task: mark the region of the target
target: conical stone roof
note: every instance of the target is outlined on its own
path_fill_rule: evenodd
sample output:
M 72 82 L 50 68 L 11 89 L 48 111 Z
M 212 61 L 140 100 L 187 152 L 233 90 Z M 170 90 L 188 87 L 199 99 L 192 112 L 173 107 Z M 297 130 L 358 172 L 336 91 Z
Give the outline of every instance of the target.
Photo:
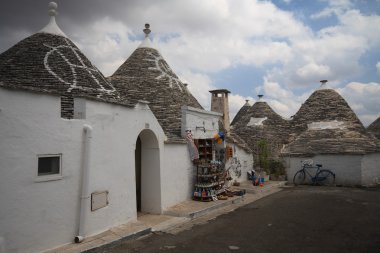
M 53 16 L 48 26 L 47 26 L 39 32 L 21 41 L 0 55 L 0 87 L 27 90 L 37 92 L 65 95 L 79 96 L 116 103 L 124 104 L 128 104 L 125 100 L 120 98 L 119 94 L 113 86 L 76 46 L 58 27 Z M 52 12 L 55 13 L 55 9 L 51 9 Z
M 257 152 L 257 145 L 260 140 L 266 140 L 271 149 L 272 157 L 277 157 L 279 154 L 283 144 L 288 142 L 290 127 L 289 121 L 286 120 L 279 115 L 264 101 L 258 101 L 249 108 L 244 115 L 241 116 L 239 120 L 235 122 L 233 129 L 249 146 L 254 152 Z
M 240 121 L 243 116 L 244 115 L 245 115 L 248 110 L 251 106 L 248 102 L 248 100 L 246 100 L 246 102 L 240 109 L 235 116 L 231 123 L 231 125 L 232 127 L 235 123 Z
M 314 92 L 305 102 L 293 118 L 292 123 L 292 130 L 296 138 L 282 150 L 282 154 L 293 155 L 340 154 L 362 154 L 380 151 L 380 142 L 375 138 L 367 133 L 363 125 L 347 103 L 334 89 L 319 89 Z
M 377 137 L 379 140 L 380 138 L 380 117 L 378 117 L 375 121 L 368 126 L 367 131 L 371 133 Z
M 145 41 L 132 54 L 116 71 L 112 76 L 108 78 L 119 92 L 128 99 L 133 101 L 140 100 L 144 100 L 149 102 L 149 106 L 163 129 L 167 137 L 169 142 L 184 141 L 181 135 L 181 106 L 189 106 L 201 109 L 203 108 L 188 90 L 186 86 L 171 69 L 158 50 L 151 47 L 150 39 L 146 35 Z M 149 30 L 149 26 L 144 31 Z
M 366 131 L 364 127 L 356 115 L 345 100 L 339 93 L 332 89 L 320 89 L 313 92 L 309 98 L 303 103 L 299 110 L 294 116 L 292 121 L 294 129 L 297 133 L 300 133 L 308 128 L 308 124 L 315 122 L 327 122 L 334 121 L 345 122 L 347 128 L 357 131 L 362 132 Z

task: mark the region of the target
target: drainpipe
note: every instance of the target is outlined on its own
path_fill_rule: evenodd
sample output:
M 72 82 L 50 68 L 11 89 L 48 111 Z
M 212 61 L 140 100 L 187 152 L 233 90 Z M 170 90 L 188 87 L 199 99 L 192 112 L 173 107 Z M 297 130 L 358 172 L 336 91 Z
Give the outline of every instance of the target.
M 84 152 L 83 157 L 82 187 L 81 198 L 80 209 L 79 230 L 78 234 L 75 238 L 75 242 L 78 243 L 83 242 L 85 234 L 86 218 L 87 204 L 90 197 L 89 188 L 89 181 L 90 171 L 89 167 L 91 155 L 91 146 L 92 132 L 93 128 L 89 125 L 85 124 L 83 130 L 85 134 Z

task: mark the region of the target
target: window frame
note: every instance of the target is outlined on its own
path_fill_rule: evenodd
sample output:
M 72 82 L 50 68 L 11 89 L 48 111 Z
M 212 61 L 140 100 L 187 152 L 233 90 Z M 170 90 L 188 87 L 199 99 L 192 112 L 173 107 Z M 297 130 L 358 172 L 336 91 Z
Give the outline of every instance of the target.
M 60 154 L 38 154 L 37 157 L 37 165 L 35 182 L 42 182 L 51 181 L 60 180 L 63 178 L 62 173 L 62 153 L 58 153 Z M 59 172 L 54 174 L 40 175 L 39 173 L 39 169 L 38 165 L 40 157 L 41 158 L 47 158 L 50 157 L 59 157 Z

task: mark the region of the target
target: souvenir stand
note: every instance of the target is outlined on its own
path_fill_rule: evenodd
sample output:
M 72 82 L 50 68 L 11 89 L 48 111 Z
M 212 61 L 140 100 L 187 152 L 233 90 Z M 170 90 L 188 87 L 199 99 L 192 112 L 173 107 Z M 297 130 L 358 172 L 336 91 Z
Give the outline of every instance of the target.
M 223 114 L 215 112 L 198 109 L 187 106 L 182 106 L 182 134 L 186 139 L 188 144 L 190 157 L 193 162 L 195 171 L 193 198 L 194 200 L 203 201 L 208 201 L 217 200 L 219 195 L 225 191 L 224 187 L 226 175 L 224 167 L 224 134 L 219 131 L 219 122 Z
M 199 159 L 195 161 L 196 167 L 196 182 L 194 188 L 193 199 L 200 201 L 207 201 L 218 200 L 218 195 L 219 195 L 225 192 L 225 188 L 224 188 L 227 177 L 224 165 L 224 137 L 222 133 L 219 133 L 215 135 L 214 139 L 197 139 L 193 141 L 198 149 L 199 155 Z

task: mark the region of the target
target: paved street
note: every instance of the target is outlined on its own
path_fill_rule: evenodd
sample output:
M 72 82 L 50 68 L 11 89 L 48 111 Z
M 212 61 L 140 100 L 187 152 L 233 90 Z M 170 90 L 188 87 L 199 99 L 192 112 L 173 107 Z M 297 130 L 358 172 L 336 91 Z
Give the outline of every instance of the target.
M 310 187 L 296 187 L 294 188 L 286 188 L 282 191 L 240 208 L 232 212 L 221 215 L 201 225 L 197 225 L 176 234 L 153 234 L 135 241 L 130 241 L 114 249 L 108 253 L 137 252 L 261 252 L 330 252 L 380 252 L 380 189 L 336 188 Z

